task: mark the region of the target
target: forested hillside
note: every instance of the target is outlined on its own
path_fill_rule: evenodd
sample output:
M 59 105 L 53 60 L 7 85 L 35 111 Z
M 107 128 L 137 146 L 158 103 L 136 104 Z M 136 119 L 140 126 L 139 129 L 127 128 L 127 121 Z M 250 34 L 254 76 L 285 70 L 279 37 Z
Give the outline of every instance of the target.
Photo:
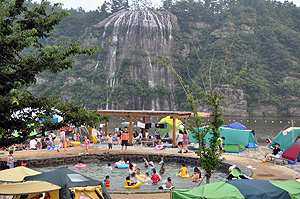
M 179 29 L 172 29 L 172 39 L 176 43 L 169 61 L 190 86 L 193 80 L 203 87 L 208 86 L 204 82 L 204 74 L 211 69 L 211 78 L 214 86 L 219 82 L 217 78 L 221 73 L 225 76 L 220 83 L 224 85 L 233 83 L 233 89 L 240 89 L 244 91 L 247 102 L 247 110 L 250 115 L 261 113 L 266 116 L 280 115 L 289 116 L 300 115 L 300 10 L 293 3 L 260 0 L 212 1 L 199 2 L 193 1 L 174 1 L 166 0 L 161 8 L 156 9 L 160 11 L 168 11 L 177 17 Z M 101 63 L 107 60 L 105 48 L 100 48 L 99 53 L 92 57 L 77 57 L 74 69 L 51 75 L 46 73 L 40 74 L 36 85 L 27 89 L 38 95 L 48 90 L 56 90 L 59 94 L 63 95 L 65 100 L 74 100 L 88 108 L 106 108 L 108 103 L 117 103 L 121 108 L 123 103 L 131 103 L 134 96 L 143 97 L 143 104 L 151 103 L 151 99 L 159 99 L 162 107 L 169 100 L 174 100 L 177 110 L 188 110 L 185 94 L 178 82 L 173 90 L 162 84 L 153 86 L 143 79 L 133 78 L 124 74 L 129 74 L 133 67 L 140 67 L 139 58 L 142 62 L 148 55 L 143 52 L 133 52 L 134 57 L 121 60 L 123 73 L 119 73 L 120 77 L 115 77 L 122 82 L 112 93 L 108 80 L 108 75 Z M 131 9 L 127 2 L 112 1 L 103 5 L 95 11 L 87 12 L 83 10 L 68 10 L 72 14 L 55 29 L 53 37 L 42 42 L 46 44 L 53 44 L 70 39 L 74 40 L 94 37 L 94 26 L 104 19 L 123 9 Z M 247 71 L 235 83 L 235 77 L 246 67 Z M 142 109 L 143 105 L 130 106 L 135 109 Z M 155 61 L 165 57 L 159 57 L 151 63 L 155 65 Z M 106 29 L 107 35 L 114 30 Z M 117 47 L 117 56 L 121 47 Z M 89 67 L 93 63 L 98 67 Z

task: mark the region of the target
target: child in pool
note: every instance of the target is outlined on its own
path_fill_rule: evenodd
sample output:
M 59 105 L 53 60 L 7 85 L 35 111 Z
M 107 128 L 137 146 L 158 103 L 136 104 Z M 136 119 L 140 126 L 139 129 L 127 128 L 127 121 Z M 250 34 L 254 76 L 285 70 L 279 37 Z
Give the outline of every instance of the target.
M 150 177 L 148 172 L 145 173 L 146 179 L 147 182 L 151 182 L 152 181 Z
M 159 189 L 164 189 L 164 187 L 168 189 L 172 188 L 173 185 L 173 189 L 175 187 L 173 183 L 171 181 L 171 177 L 169 177 L 168 176 L 167 181 L 164 185 L 159 187 Z
M 90 144 L 90 140 L 86 137 L 85 138 L 85 144 L 86 150 L 86 154 L 90 154 L 89 153 L 88 149 Z
M 113 170 L 113 169 L 110 163 L 108 165 L 108 170 Z
M 105 176 L 107 177 L 105 178 L 104 183 L 105 187 L 110 187 L 110 180 L 109 176 Z
M 194 169 L 194 173 L 192 175 L 193 182 L 197 182 L 200 177 L 201 179 L 201 172 L 196 166 Z
M 160 178 L 158 174 L 156 174 L 156 170 L 154 168 L 153 171 L 153 175 L 151 176 L 152 184 L 155 185 L 160 181 Z
M 159 170 L 160 175 L 163 175 L 165 171 L 165 168 L 164 163 L 162 160 L 159 164 L 161 165 L 160 172 Z
M 187 167 L 186 169 L 185 164 L 181 164 L 181 167 L 179 172 L 177 173 L 183 176 L 186 176 L 187 174 Z
M 145 168 L 148 168 L 149 164 L 147 158 L 144 157 L 143 159 L 145 163 L 144 164 Z
M 154 163 L 151 161 L 149 162 L 150 176 L 154 175 L 153 174 L 153 169 L 155 169 Z
M 126 164 L 123 157 L 122 157 L 119 162 L 121 164 Z
M 82 167 L 86 167 L 85 163 L 84 165 L 82 161 L 83 160 L 79 160 L 77 165 L 76 166 Z
M 132 186 L 136 184 L 137 183 L 132 183 L 130 178 L 131 177 L 127 176 L 125 181 L 125 185 L 123 186 Z

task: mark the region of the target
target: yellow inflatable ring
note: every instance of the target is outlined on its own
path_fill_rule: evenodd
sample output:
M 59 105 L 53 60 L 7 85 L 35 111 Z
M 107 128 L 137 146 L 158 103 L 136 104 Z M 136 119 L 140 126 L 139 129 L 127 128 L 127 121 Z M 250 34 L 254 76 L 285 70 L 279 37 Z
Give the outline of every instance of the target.
M 124 184 L 124 188 L 136 188 L 141 185 L 141 182 L 139 180 L 135 185 L 131 186 L 125 186 Z
M 177 173 L 176 176 L 183 178 L 189 177 L 189 174 L 184 175 L 184 176 L 180 174 Z
M 201 178 L 198 178 L 197 181 L 201 180 Z M 190 178 L 193 179 L 193 177 Z
M 144 175 L 136 175 L 135 177 L 140 181 L 145 181 L 146 179 L 142 177 Z
M 76 145 L 77 146 L 81 144 L 81 142 L 76 142 L 78 141 L 74 142 L 70 142 L 72 146 L 73 144 L 75 146 Z

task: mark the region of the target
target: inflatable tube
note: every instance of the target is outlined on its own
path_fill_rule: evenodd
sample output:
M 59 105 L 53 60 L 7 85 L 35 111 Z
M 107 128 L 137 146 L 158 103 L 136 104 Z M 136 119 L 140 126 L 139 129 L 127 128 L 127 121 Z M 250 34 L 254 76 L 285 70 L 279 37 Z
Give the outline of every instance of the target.
M 183 175 L 177 173 L 176 176 L 183 178 L 189 177 L 189 174 L 183 176 Z
M 97 143 L 97 138 L 94 136 L 92 136 L 92 141 L 95 143 Z
M 136 175 L 136 177 L 135 175 L 136 179 L 143 182 L 147 180 L 143 177 L 142 176 L 144 175 Z
M 170 189 L 174 188 L 174 186 L 172 184 L 170 188 L 167 188 L 166 185 L 167 184 L 164 184 L 162 185 L 163 189 Z
M 122 169 L 126 169 L 130 166 L 129 165 L 125 164 L 119 164 L 118 163 L 117 168 Z
M 156 145 L 155 148 L 155 150 L 162 150 L 163 149 L 163 145 Z
M 124 188 L 136 188 L 140 186 L 141 184 L 141 182 L 139 180 L 135 185 L 131 186 L 125 186 L 124 184 Z
M 74 142 L 70 142 L 72 143 L 70 144 L 75 146 L 76 145 L 77 146 L 81 144 L 81 142 L 76 141 Z
M 201 180 L 201 178 L 198 178 L 197 181 Z M 190 178 L 193 179 L 193 177 Z M 194 182 L 196 181 L 194 180 L 193 180 Z
M 53 150 L 57 149 L 53 146 L 54 147 L 48 147 L 47 150 Z
M 80 166 L 82 165 L 76 165 L 73 167 L 78 168 L 86 168 L 87 166 L 86 165 Z

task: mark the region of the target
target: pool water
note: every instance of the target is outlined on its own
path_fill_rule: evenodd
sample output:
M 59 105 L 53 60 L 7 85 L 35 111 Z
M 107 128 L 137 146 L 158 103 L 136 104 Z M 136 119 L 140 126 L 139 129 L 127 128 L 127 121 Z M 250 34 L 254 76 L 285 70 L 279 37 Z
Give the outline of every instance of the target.
M 117 191 L 121 191 L 128 190 L 123 187 L 125 182 L 125 178 L 129 175 L 128 169 L 122 169 L 114 168 L 112 171 L 108 169 L 108 165 L 107 167 L 108 162 L 103 162 L 95 164 L 85 164 L 88 166 L 85 168 L 75 168 L 74 165 L 63 165 L 74 171 L 103 182 L 105 180 L 105 176 L 110 176 L 110 182 L 111 186 L 109 190 Z M 166 183 L 168 177 L 171 177 L 172 181 L 176 188 L 188 188 L 196 185 L 196 183 L 193 183 L 191 178 L 181 178 L 176 176 L 176 173 L 178 173 L 181 166 L 181 164 L 177 163 L 165 163 L 165 174 L 161 176 L 161 181 L 157 185 L 153 185 L 149 182 L 143 182 L 138 188 L 130 189 L 131 190 L 154 190 L 152 189 L 158 190 L 158 187 Z M 216 182 L 221 181 L 226 178 L 228 174 L 220 172 L 212 173 L 211 182 Z M 36 170 L 41 172 L 45 172 L 53 170 L 62 167 L 62 165 L 58 166 L 55 166 L 39 168 L 33 168 Z M 149 171 L 149 169 L 146 169 L 143 162 L 137 162 L 136 165 L 137 168 L 140 168 L 142 175 Z M 192 175 L 194 167 L 186 164 L 188 174 Z M 157 162 L 154 166 L 159 174 L 160 166 Z M 114 167 L 115 162 L 109 163 Z M 203 169 L 199 168 L 203 175 Z M 201 183 L 205 185 L 205 180 Z

